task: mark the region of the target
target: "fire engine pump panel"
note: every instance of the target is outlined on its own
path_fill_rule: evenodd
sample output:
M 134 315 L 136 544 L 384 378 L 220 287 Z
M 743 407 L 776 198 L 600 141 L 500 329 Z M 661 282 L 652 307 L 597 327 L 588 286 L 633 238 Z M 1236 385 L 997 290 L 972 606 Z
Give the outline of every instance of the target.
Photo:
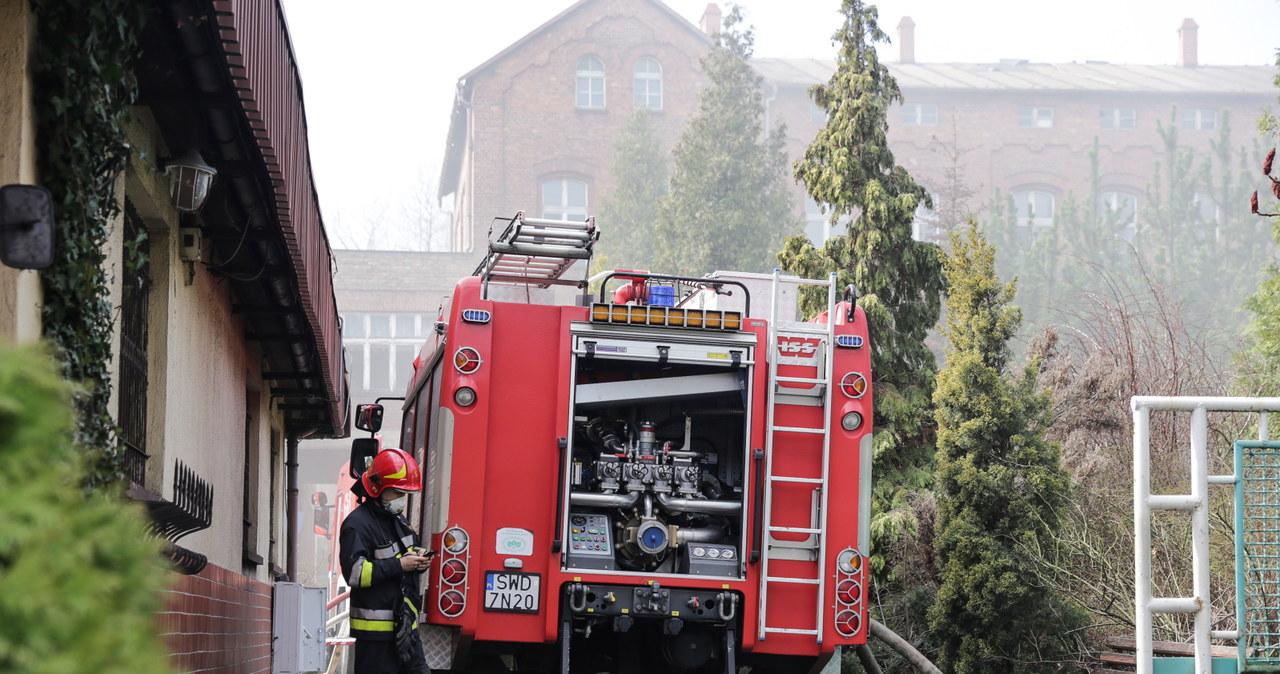
M 735 333 L 731 342 L 654 341 L 663 335 L 651 328 L 632 328 L 628 331 L 604 331 L 576 337 L 575 395 L 568 472 L 568 518 L 564 544 L 566 568 L 740 578 L 743 573 L 744 494 L 749 373 L 753 336 Z M 645 360 L 643 353 L 665 353 Z

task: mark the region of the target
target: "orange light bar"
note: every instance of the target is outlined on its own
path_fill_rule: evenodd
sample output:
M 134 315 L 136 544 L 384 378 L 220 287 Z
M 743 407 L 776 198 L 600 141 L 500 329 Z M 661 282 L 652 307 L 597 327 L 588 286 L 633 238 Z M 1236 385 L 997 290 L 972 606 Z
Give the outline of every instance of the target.
M 742 330 L 742 312 L 733 311 L 690 309 L 652 305 L 626 305 L 603 303 L 592 303 L 590 321 L 603 323 L 693 328 L 713 330 Z

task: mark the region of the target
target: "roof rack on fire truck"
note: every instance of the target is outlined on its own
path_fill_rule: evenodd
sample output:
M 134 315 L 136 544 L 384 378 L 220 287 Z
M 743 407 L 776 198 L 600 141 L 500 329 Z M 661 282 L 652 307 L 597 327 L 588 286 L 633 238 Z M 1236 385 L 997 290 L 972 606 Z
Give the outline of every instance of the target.
M 489 284 L 530 285 L 545 288 L 555 285 L 586 287 L 589 264 L 582 264 L 582 279 L 564 277 L 577 260 L 590 260 L 593 246 L 599 235 L 593 216 L 579 222 L 564 220 L 529 218 L 520 210 L 513 218 L 495 218 L 493 223 L 504 222 L 509 223 L 498 237 L 489 243 L 489 252 L 473 274 L 482 278 L 486 292 Z

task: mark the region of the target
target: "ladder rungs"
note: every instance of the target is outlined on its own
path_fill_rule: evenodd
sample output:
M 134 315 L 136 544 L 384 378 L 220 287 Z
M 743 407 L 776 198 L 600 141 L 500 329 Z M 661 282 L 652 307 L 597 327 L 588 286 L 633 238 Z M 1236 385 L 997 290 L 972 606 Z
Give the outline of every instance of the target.
M 818 534 L 822 532 L 822 530 L 817 528 L 795 527 L 771 526 L 767 529 L 771 532 Z
M 762 630 L 767 633 L 795 634 L 806 635 L 817 635 L 819 631 L 811 629 L 781 628 L 775 628 L 766 626 Z
M 829 383 L 827 378 L 790 377 L 784 376 L 778 376 L 774 378 L 776 382 L 799 383 L 822 384 Z
M 776 476 L 770 475 L 769 480 L 777 482 L 813 484 L 820 484 L 824 482 L 822 478 L 795 477 L 789 476 Z
M 805 584 L 817 585 L 820 579 L 814 578 L 780 577 L 776 576 L 771 576 L 766 578 L 766 582 Z
M 776 432 L 807 433 L 816 434 L 821 434 L 826 432 L 827 428 L 798 427 L 780 426 L 773 426 L 772 430 Z

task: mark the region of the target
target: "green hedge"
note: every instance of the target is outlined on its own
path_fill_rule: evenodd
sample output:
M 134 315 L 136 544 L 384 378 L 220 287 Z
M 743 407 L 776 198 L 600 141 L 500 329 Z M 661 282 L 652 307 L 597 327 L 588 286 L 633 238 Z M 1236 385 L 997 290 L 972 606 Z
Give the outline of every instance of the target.
M 70 404 L 72 390 L 47 354 L 37 349 L 0 346 L 0 673 L 47 674 L 157 674 L 170 671 L 155 620 L 162 585 L 173 576 L 160 565 L 159 545 L 148 535 L 143 511 L 110 490 L 89 491 L 82 487 L 87 458 L 73 448 L 74 421 Z

